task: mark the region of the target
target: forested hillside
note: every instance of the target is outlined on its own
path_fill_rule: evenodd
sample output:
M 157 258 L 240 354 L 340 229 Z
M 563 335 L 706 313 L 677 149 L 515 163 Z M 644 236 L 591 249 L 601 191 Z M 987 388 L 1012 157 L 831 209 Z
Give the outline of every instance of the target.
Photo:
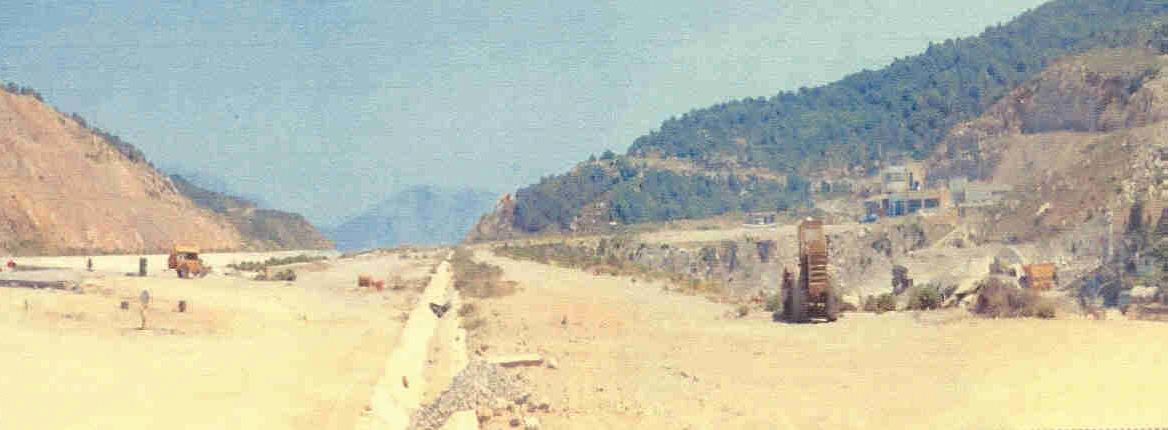
M 768 98 L 749 98 L 694 111 L 665 121 L 659 130 L 637 139 L 628 154 L 689 158 L 705 162 L 729 161 L 786 172 L 804 172 L 821 166 L 870 168 L 873 161 L 904 154 L 920 158 L 926 156 L 953 125 L 976 117 L 1009 90 L 1041 71 L 1049 62 L 1067 54 L 1083 52 L 1092 48 L 1147 44 L 1158 20 L 1168 11 L 1168 2 L 1151 0 L 1055 0 L 1026 13 L 1007 24 L 991 27 L 977 37 L 949 40 L 929 46 L 923 54 L 899 60 L 878 71 L 863 71 L 822 87 L 780 93 Z
M 550 176 L 517 192 L 509 225 L 517 232 L 568 231 L 606 221 L 628 223 L 704 217 L 737 211 L 780 210 L 809 203 L 811 182 L 825 176 L 860 176 L 873 173 L 881 164 L 908 157 L 922 159 L 929 155 L 956 124 L 978 117 L 1000 98 L 1059 58 L 1101 47 L 1152 47 L 1163 51 L 1168 34 L 1168 2 L 1149 0 L 1055 0 L 1023 14 L 1007 24 L 988 27 L 981 35 L 932 44 L 922 54 L 897 60 L 881 70 L 859 72 L 832 84 L 720 104 L 666 120 L 659 129 L 635 140 L 625 157 L 611 154 L 584 162 L 565 174 Z M 684 171 L 657 167 L 644 160 L 678 159 L 692 167 Z M 487 217 L 498 224 L 498 216 Z

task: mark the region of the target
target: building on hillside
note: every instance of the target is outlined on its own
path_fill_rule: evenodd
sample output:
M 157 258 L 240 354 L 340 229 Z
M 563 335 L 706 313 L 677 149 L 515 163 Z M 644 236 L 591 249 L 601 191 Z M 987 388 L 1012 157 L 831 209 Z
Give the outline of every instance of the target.
M 893 217 L 933 211 L 947 207 L 951 205 L 948 193 L 940 189 L 888 193 L 872 197 L 865 201 L 865 211 L 869 216 Z
M 957 177 L 948 179 L 948 189 L 952 200 L 956 205 L 964 201 L 965 191 L 969 184 L 968 178 L 964 177 Z
M 745 222 L 749 225 L 771 225 L 776 223 L 777 214 L 772 212 L 754 212 L 752 213 L 747 213 Z
M 986 206 L 999 204 L 1005 200 L 1012 191 L 1012 187 L 1008 185 L 983 182 L 975 182 L 962 177 L 948 179 L 948 187 L 951 200 L 956 205 L 967 207 Z
M 910 162 L 903 165 L 891 166 L 884 168 L 881 172 L 882 191 L 885 193 L 895 193 L 911 191 L 919 191 L 923 189 L 926 176 L 923 164 L 918 162 Z
M 910 162 L 903 165 L 885 167 L 880 173 L 881 187 L 882 194 L 867 198 L 864 202 L 866 218 L 903 216 L 917 213 L 934 211 L 951 206 L 951 198 L 950 193 L 943 189 L 926 189 L 924 185 L 926 177 L 926 171 L 923 164 L 918 162 Z
M 967 207 L 996 205 L 1004 201 L 1013 188 L 1008 185 L 991 183 L 971 182 L 967 182 L 959 192 L 960 199 L 957 201 L 961 205 Z

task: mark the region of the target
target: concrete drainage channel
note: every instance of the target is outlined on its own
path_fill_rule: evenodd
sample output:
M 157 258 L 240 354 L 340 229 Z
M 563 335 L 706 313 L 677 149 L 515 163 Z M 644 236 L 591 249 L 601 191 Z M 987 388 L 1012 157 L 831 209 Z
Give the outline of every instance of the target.
M 459 324 L 458 308 L 460 304 L 457 292 L 453 290 L 452 273 L 448 257 L 437 268 L 436 272 L 411 312 L 395 347 L 390 353 L 383 373 L 374 389 L 368 412 L 358 421 L 357 430 L 405 429 L 409 428 L 411 415 L 419 408 L 428 383 L 449 383 L 449 381 L 425 381 L 427 359 L 432 359 L 435 366 L 450 366 L 448 374 L 453 375 L 465 368 L 468 362 L 466 350 L 466 334 Z M 444 429 L 458 430 L 477 429 L 478 423 L 473 411 L 457 413 L 449 419 Z M 448 340 L 452 345 L 436 349 L 442 353 L 436 357 L 428 357 L 431 345 L 440 331 L 443 335 L 436 338 Z M 430 307 L 431 303 L 444 304 L 449 300 L 450 307 L 440 319 Z

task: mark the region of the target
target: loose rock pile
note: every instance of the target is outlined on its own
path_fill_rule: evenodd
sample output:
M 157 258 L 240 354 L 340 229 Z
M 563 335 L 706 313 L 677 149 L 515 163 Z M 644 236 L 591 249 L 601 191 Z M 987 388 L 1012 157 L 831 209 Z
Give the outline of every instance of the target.
M 455 411 L 493 409 L 500 403 L 514 402 L 527 399 L 530 395 L 523 390 L 513 379 L 496 365 L 483 362 L 476 362 L 469 365 L 453 379 L 451 386 L 438 397 L 432 404 L 425 405 L 414 414 L 410 428 L 425 430 L 439 429 Z

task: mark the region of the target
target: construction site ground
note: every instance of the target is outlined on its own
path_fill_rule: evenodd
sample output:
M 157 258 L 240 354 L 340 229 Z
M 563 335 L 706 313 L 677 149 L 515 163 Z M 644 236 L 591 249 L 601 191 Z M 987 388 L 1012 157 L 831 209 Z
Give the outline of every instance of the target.
M 296 282 L 266 282 L 219 274 L 193 280 L 177 280 L 173 272 L 161 272 L 164 262 L 151 262 L 151 276 L 142 278 L 123 275 L 137 269 L 137 257 L 96 257 L 97 273 L 86 273 L 81 292 L 0 287 L 0 393 L 0 428 L 91 429 L 223 428 L 353 429 L 364 413 L 408 312 L 441 255 L 420 256 L 416 253 L 405 259 L 399 254 L 378 254 L 297 265 Z M 355 288 L 356 277 L 363 272 L 385 280 L 397 275 L 418 285 L 379 293 Z M 84 267 L 84 257 L 20 259 L 21 264 L 76 268 Z M 147 314 L 147 330 L 140 330 L 139 294 L 147 289 L 152 299 Z M 258 260 L 282 253 L 218 256 L 220 266 L 231 260 Z M 187 313 L 176 312 L 178 300 L 188 301 Z M 122 300 L 131 303 L 128 310 L 119 309 Z
M 662 285 L 626 277 L 597 276 L 579 270 L 501 258 L 482 247 L 475 258 L 502 267 L 505 278 L 519 283 L 517 294 L 476 301 L 485 324 L 471 332 L 468 348 L 476 354 L 538 353 L 557 362 L 556 368 L 532 367 L 515 369 L 531 386 L 533 395 L 552 404 L 552 412 L 539 416 L 545 429 L 633 428 L 748 429 L 801 428 L 1105 428 L 1155 426 L 1168 422 L 1168 413 L 1159 400 L 1168 396 L 1165 336 L 1168 324 L 1114 319 L 1098 321 L 1071 314 L 1054 320 L 1024 319 L 983 320 L 958 309 L 928 312 L 848 313 L 837 323 L 797 325 L 772 322 L 770 314 L 758 311 L 737 319 L 729 306 L 698 297 L 663 291 Z M 490 420 L 484 428 L 510 428 L 505 420 Z

